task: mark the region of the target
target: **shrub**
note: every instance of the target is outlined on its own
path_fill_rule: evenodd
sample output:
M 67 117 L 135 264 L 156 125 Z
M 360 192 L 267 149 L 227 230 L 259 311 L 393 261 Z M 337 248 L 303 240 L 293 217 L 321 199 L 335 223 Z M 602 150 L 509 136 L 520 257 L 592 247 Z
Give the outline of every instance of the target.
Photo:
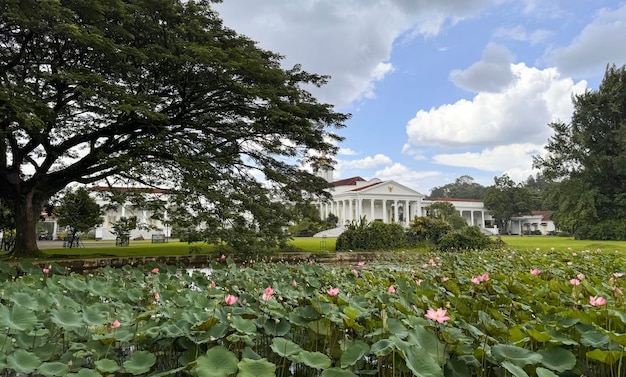
M 457 231 L 450 232 L 444 235 L 436 246 L 437 249 L 443 251 L 475 249 L 486 249 L 493 245 L 492 240 L 481 232 L 479 227 L 475 226 L 469 226 Z
M 402 226 L 398 224 L 386 224 L 378 221 L 374 221 L 366 225 L 363 223 L 358 226 L 351 226 L 339 236 L 336 242 L 336 251 L 359 250 L 385 250 L 394 249 L 407 246 L 407 242 L 404 230 Z
M 580 227 L 574 235 L 576 239 L 601 240 L 626 240 L 626 223 L 622 220 L 605 220 L 594 224 L 587 224 Z
M 410 228 L 408 238 L 413 245 L 426 243 L 435 245 L 438 244 L 442 237 L 453 230 L 453 228 L 451 224 L 443 220 L 426 217 L 418 217 L 416 216 L 410 224 Z

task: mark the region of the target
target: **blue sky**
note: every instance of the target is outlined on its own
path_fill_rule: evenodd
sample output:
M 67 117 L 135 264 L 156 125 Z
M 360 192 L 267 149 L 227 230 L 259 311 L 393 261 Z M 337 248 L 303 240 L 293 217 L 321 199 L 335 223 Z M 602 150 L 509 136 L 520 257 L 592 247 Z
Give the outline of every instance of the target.
M 252 0 L 225 0 L 214 6 L 228 27 L 257 41 L 259 46 L 285 55 L 284 67 L 300 64 L 307 71 L 333 76 L 328 85 L 312 91 L 320 101 L 334 104 L 338 111 L 351 113 L 352 117 L 340 134 L 346 138 L 336 159 L 335 179 L 353 177 L 393 179 L 425 194 L 464 175 L 472 176 L 480 185 L 493 185 L 493 177 L 506 173 L 519 183 L 532 174 L 532 155 L 541 154 L 551 134 L 548 123 L 555 120 L 569 122 L 573 109 L 570 95 L 598 88 L 607 64 L 626 65 L 626 2 L 603 0 Z

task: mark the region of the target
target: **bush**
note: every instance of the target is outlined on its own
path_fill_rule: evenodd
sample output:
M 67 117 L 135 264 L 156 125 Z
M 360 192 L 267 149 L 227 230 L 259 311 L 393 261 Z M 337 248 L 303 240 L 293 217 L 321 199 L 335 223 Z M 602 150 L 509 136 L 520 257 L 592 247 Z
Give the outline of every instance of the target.
M 626 240 L 626 222 L 622 220 L 605 220 L 594 224 L 589 224 L 581 226 L 574 235 L 576 239 L 597 240 Z
M 437 249 L 443 251 L 477 249 L 485 249 L 493 246 L 492 240 L 481 232 L 479 227 L 475 226 L 469 226 L 457 231 L 450 232 L 444 235 L 436 246 Z
M 410 244 L 412 246 L 419 244 L 430 244 L 434 245 L 438 244 L 443 236 L 453 230 L 453 228 L 451 224 L 443 220 L 427 217 L 415 217 L 413 221 L 410 224 L 410 229 L 407 236 Z
M 386 250 L 395 249 L 407 246 L 407 241 L 403 227 L 398 224 L 386 224 L 379 221 L 375 221 L 366 225 L 362 224 L 358 226 L 351 226 L 339 236 L 336 242 L 336 251 L 361 250 Z

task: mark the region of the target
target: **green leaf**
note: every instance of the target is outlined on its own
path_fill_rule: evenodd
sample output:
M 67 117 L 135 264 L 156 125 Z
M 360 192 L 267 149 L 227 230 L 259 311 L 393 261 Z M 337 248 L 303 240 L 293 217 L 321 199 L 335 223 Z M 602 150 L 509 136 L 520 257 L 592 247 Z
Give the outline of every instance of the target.
M 120 367 L 116 361 L 109 359 L 100 359 L 94 363 L 95 366 L 99 371 L 107 373 L 112 373 L 117 371 L 121 368 Z
M 39 308 L 39 304 L 37 300 L 30 294 L 25 293 L 21 292 L 16 292 L 10 296 L 10 301 L 14 303 L 16 306 L 20 306 L 31 310 L 35 310 Z
M 515 346 L 506 344 L 499 344 L 491 347 L 492 356 L 499 362 L 508 361 L 518 366 L 522 367 L 526 365 L 538 363 L 542 361 L 542 356 L 530 350 Z
M 308 366 L 312 368 L 319 369 L 325 369 L 331 367 L 331 359 L 323 353 L 319 352 L 301 351 L 297 356 L 297 360 Z
M 100 326 L 104 325 L 109 321 L 105 315 L 106 311 L 103 311 L 99 305 L 94 306 L 87 306 L 83 308 L 83 314 L 82 312 L 83 319 L 88 326 Z
M 300 346 L 293 342 L 283 338 L 273 338 L 272 343 L 270 346 L 273 351 L 277 354 L 282 357 L 286 357 L 288 358 L 297 354 L 303 350 Z
M 263 327 L 268 334 L 275 336 L 284 336 L 290 331 L 291 327 L 289 321 L 285 319 L 277 320 L 271 319 L 265 320 L 265 322 Z
M 558 372 L 562 372 L 573 369 L 576 365 L 576 356 L 570 351 L 566 349 L 559 347 L 552 347 L 554 348 L 543 349 L 537 352 L 543 357 L 541 364 L 550 369 Z
M 252 360 L 247 358 L 243 358 L 243 360 L 238 363 L 239 372 L 236 377 L 275 377 L 275 373 L 276 367 L 273 363 L 267 361 L 267 359 L 263 358 L 259 360 Z
M 547 369 L 539 367 L 536 370 L 537 377 L 558 377 L 558 375 Z
M 354 341 L 349 340 L 342 345 L 343 353 L 341 354 L 340 363 L 341 368 L 346 368 L 353 365 L 358 361 L 364 358 L 370 352 L 370 348 L 368 344 L 363 341 L 359 340 Z
M 25 308 L 18 306 L 14 306 L 10 308 L 5 306 L 0 306 L 0 323 L 5 327 L 7 327 L 11 330 L 19 332 L 28 332 L 34 329 L 34 328 L 37 323 L 37 317 L 33 312 Z
M 601 348 L 605 346 L 610 340 L 608 336 L 596 330 L 591 330 L 584 332 L 581 336 L 580 343 L 586 346 L 596 348 Z
M 52 321 L 59 326 L 66 329 L 70 329 L 77 330 L 83 328 L 82 316 L 74 310 L 67 308 L 62 307 L 60 308 L 56 308 L 50 311 Z
M 67 377 L 102 377 L 102 375 L 96 371 L 92 369 L 87 369 L 83 368 L 77 373 L 72 373 L 67 375 Z
M 370 350 L 372 354 L 373 354 L 377 356 L 385 356 L 391 353 L 394 349 L 394 344 L 391 340 L 387 339 L 381 339 L 372 345 Z
M 238 363 L 239 361 L 235 355 L 223 346 L 216 346 L 209 349 L 206 353 L 206 355 L 201 356 L 197 359 L 197 363 L 195 369 L 196 372 L 199 377 L 226 377 L 238 371 Z
M 257 330 L 255 323 L 251 320 L 245 319 L 239 316 L 233 316 L 231 320 L 231 326 L 239 332 L 244 334 L 251 335 L 256 334 Z
M 244 349 L 242 352 L 242 358 L 247 358 L 253 360 L 260 360 L 261 358 L 262 357 L 255 352 L 248 346 L 244 348 Z
M 443 371 L 436 361 L 430 355 L 427 350 L 424 349 L 415 345 L 409 345 L 406 343 L 402 345 L 398 345 L 398 347 L 402 352 L 408 368 L 413 372 L 416 377 L 443 377 Z
M 502 368 L 503 367 L 513 375 L 513 376 L 518 377 L 529 377 L 527 373 L 519 366 L 508 361 L 503 361 L 501 364 Z
M 618 351 L 607 351 L 598 349 L 594 349 L 594 350 L 587 352 L 586 355 L 587 358 L 599 361 L 606 364 L 611 365 L 620 360 L 623 356 L 622 352 Z
M 444 370 L 445 368 L 445 377 L 467 377 L 472 375 L 467 364 L 461 360 L 455 359 L 450 359 L 445 365 Z
M 336 368 L 329 368 L 331 369 L 326 369 L 321 373 L 320 377 L 358 377 L 357 375 L 347 370 Z
M 152 366 L 156 363 L 156 357 L 153 353 L 146 351 L 134 351 L 131 356 L 130 359 L 126 360 L 123 364 L 124 369 L 134 375 L 142 374 L 148 372 Z
M 38 369 L 39 373 L 45 375 L 43 376 L 49 377 L 66 376 L 69 369 L 68 365 L 64 363 L 58 362 L 48 362 L 50 363 L 45 363 L 41 365 Z
M 28 374 L 31 373 L 41 365 L 40 359 L 34 354 L 22 349 L 20 349 L 11 354 L 7 356 L 7 363 L 8 367 L 14 370 L 19 373 L 24 373 Z

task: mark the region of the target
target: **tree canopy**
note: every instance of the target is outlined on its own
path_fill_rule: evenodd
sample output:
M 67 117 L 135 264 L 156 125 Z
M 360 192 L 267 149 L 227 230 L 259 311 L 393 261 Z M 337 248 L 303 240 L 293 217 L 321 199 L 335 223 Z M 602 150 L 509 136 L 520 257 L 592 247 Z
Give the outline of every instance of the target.
M 304 87 L 323 85 L 329 78 L 303 71 L 298 65 L 290 69 L 281 68 L 281 55 L 259 48 L 253 41 L 225 27 L 208 1 L 137 0 L 35 1 L 3 1 L 0 16 L 0 198 L 14 209 L 17 230 L 15 255 L 36 255 L 35 222 L 47 200 L 72 182 L 87 184 L 105 180 L 123 179 L 128 185 L 167 186 L 181 195 L 177 208 L 188 207 L 187 213 L 218 229 L 253 229 L 267 238 L 280 231 L 286 215 L 277 200 L 299 201 L 304 193 L 321 194 L 328 183 L 300 168 L 305 163 L 315 167 L 337 152 L 338 130 L 349 117 L 334 111 L 331 105 L 319 103 Z
M 97 202 L 90 196 L 88 191 L 84 187 L 80 187 L 74 191 L 67 191 L 60 201 L 59 206 L 54 209 L 54 213 L 58 218 L 58 225 L 62 227 L 69 227 L 68 242 L 69 247 L 74 246 L 79 232 L 86 232 L 102 222 L 101 213 L 101 209 Z
M 464 175 L 456 179 L 454 183 L 447 184 L 443 186 L 436 187 L 431 190 L 430 196 L 434 198 L 449 198 L 472 199 L 483 199 L 486 188 L 478 183 L 474 182 L 474 178 L 468 175 Z
M 484 204 L 498 224 L 499 229 L 503 232 L 508 232 L 508 224 L 511 218 L 516 215 L 525 215 L 530 213 L 533 208 L 531 207 L 533 203 L 531 192 L 525 186 L 515 183 L 506 173 L 500 177 L 494 177 L 494 185 L 487 188 L 484 200 Z
M 548 142 L 545 155 L 535 157 L 534 166 L 541 169 L 546 178 L 557 181 L 548 190 L 550 198 L 556 209 L 555 218 L 561 228 L 574 232 L 582 226 L 602 221 L 626 219 L 626 130 L 626 68 L 609 65 L 598 90 L 589 90 L 582 94 L 573 96 L 574 110 L 570 124 L 555 122 L 549 125 L 555 132 Z

